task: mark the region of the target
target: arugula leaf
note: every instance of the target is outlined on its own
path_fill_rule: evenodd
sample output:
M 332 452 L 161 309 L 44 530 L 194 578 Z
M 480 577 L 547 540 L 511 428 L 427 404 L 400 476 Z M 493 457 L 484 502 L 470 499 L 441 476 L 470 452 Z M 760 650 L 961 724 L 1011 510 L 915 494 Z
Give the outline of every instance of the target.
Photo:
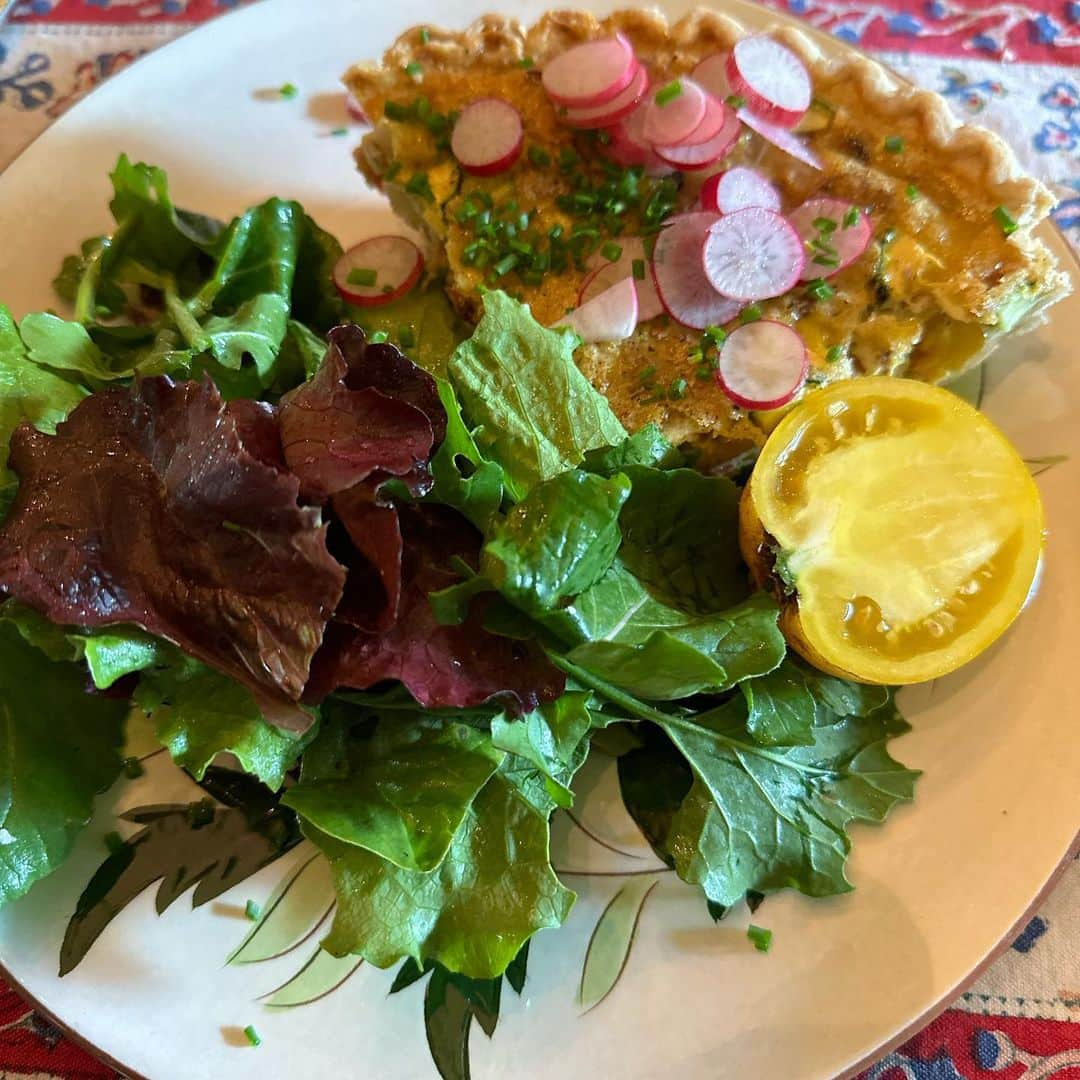
M 488 781 L 468 810 L 442 863 L 428 874 L 402 869 L 366 850 L 347 845 L 310 826 L 304 832 L 329 857 L 339 900 L 332 930 L 323 944 L 334 956 L 357 952 L 374 965 L 384 968 L 407 956 L 432 960 L 474 979 L 490 979 L 502 973 L 528 939 L 539 929 L 560 925 L 568 914 L 575 896 L 558 882 L 549 862 L 549 832 L 546 814 L 537 811 L 504 767 Z
M 624 541 L 619 555 L 627 568 L 663 602 L 695 614 L 707 614 L 724 609 L 744 599 L 751 591 L 746 569 L 741 557 L 738 540 L 739 489 L 724 477 L 708 477 L 690 469 L 663 470 L 629 465 L 625 471 L 634 487 L 619 519 Z
M 51 372 L 43 370 L 28 359 L 24 344 L 9 309 L 0 304 L 0 520 L 4 516 L 18 484 L 15 475 L 7 466 L 10 438 L 16 427 L 25 420 L 33 424 L 41 431 L 52 434 L 57 426 L 85 395 L 85 391 Z
M 301 782 L 289 790 L 282 801 L 300 814 L 304 823 L 341 842 L 364 849 L 405 870 L 428 872 L 440 865 L 471 804 L 499 766 L 504 756 L 485 733 L 463 724 L 437 721 L 402 724 L 397 717 L 379 724 L 374 735 L 368 739 L 346 779 L 309 779 L 307 769 Z
M 773 671 L 763 676 L 747 680 L 739 685 L 748 707 L 747 729 L 756 743 L 768 746 L 814 745 L 814 726 L 816 711 L 815 701 L 800 670 L 788 661 Z
M 447 370 L 470 419 L 481 426 L 477 434 L 478 445 L 505 469 L 512 492 L 518 499 L 534 485 L 578 465 L 588 450 L 621 442 L 627 434 L 602 394 L 596 391 L 572 361 L 576 338 L 572 332 L 549 330 L 537 323 L 527 306 L 496 290 L 484 295 L 484 314 L 471 337 L 456 348 Z
M 121 819 L 143 826 L 103 862 L 78 899 L 74 913 L 67 926 L 60 954 L 60 975 L 65 975 L 77 966 L 114 917 L 154 882 L 160 881 L 154 904 L 159 915 L 194 885 L 192 904 L 195 908 L 213 900 L 295 847 L 301 838 L 294 813 L 277 805 L 277 797 L 240 774 L 211 769 L 207 775 L 207 787 L 231 805 L 217 808 L 207 800 L 197 803 L 148 806 L 124 812 Z
M 590 450 L 585 454 L 582 465 L 584 470 L 608 477 L 635 465 L 659 468 L 674 468 L 682 463 L 682 456 L 666 438 L 657 423 L 649 423 L 616 445 Z
M 482 551 L 480 572 L 516 605 L 531 615 L 542 615 L 594 584 L 610 568 L 620 544 L 619 513 L 630 493 L 630 484 L 621 473 L 607 480 L 575 469 L 539 484 L 494 527 Z
M 729 681 L 725 669 L 706 652 L 679 639 L 666 631 L 656 631 L 640 645 L 628 645 L 616 642 L 592 642 L 581 645 L 566 655 L 571 662 L 594 673 L 606 681 L 639 697 L 652 700 L 675 700 L 703 692 L 715 693 L 725 689 Z
M 429 464 L 434 484 L 427 500 L 449 506 L 459 511 L 481 530 L 486 532 L 491 519 L 501 506 L 505 484 L 505 475 L 501 466 L 485 458 L 463 418 L 460 403 L 450 382 L 436 378 L 437 392 L 446 412 L 447 424 L 445 437 Z
M 814 745 L 779 751 L 759 747 L 746 735 L 747 709 L 741 697 L 693 719 L 668 718 L 660 724 L 686 758 L 694 773 L 693 785 L 672 820 L 666 843 L 680 878 L 701 885 L 710 901 L 730 906 L 752 889 L 764 893 L 791 886 L 812 897 L 850 891 L 844 868 L 851 843 L 845 828 L 853 820 L 881 822 L 897 802 L 911 800 L 917 772 L 900 766 L 888 753 L 887 740 L 909 729 L 891 703 L 865 717 L 851 717 L 813 728 Z
M 26 892 L 34 882 L 52 872 L 68 855 L 78 833 L 89 820 L 95 796 L 106 789 L 120 773 L 126 702 L 85 693 L 84 674 L 73 664 L 55 662 L 25 640 L 14 626 L 2 622 L 0 632 L 0 812 L 4 841 L 0 846 L 0 906 Z
M 510 720 L 501 714 L 491 720 L 491 740 L 495 747 L 513 754 L 535 766 L 544 777 L 547 794 L 558 807 L 568 808 L 574 804 L 569 785 L 578 768 L 583 764 L 588 752 L 587 736 L 593 725 L 593 718 L 587 707 L 590 695 L 578 692 L 567 692 L 555 701 L 544 705 L 516 720 Z
M 42 367 L 78 373 L 87 376 L 92 386 L 96 382 L 129 377 L 135 372 L 129 366 L 114 370 L 82 324 L 67 321 L 49 313 L 32 313 L 25 316 L 20 325 L 20 331 L 30 359 Z
M 217 754 L 231 752 L 246 771 L 275 791 L 283 785 L 287 773 L 314 734 L 314 727 L 299 738 L 266 722 L 250 689 L 177 650 L 167 649 L 156 658 L 159 665 L 144 673 L 133 696 L 134 703 L 156 721 L 158 737 L 176 763 L 201 781 Z

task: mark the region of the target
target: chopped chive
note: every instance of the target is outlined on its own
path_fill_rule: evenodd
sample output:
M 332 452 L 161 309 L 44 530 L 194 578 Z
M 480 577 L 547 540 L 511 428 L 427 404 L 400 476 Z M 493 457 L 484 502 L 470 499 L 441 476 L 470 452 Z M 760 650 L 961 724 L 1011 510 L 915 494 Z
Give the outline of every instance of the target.
M 550 153 L 541 146 L 531 145 L 528 150 L 528 156 L 530 161 L 534 166 L 543 167 L 550 165 L 551 161 Z
M 298 87 L 290 82 L 285 82 L 279 89 L 278 93 L 283 99 L 290 100 L 296 98 L 299 93 Z
M 424 173 L 415 173 L 408 181 L 405 186 L 405 190 L 409 193 L 419 195 L 429 201 L 434 201 L 434 194 L 431 188 L 427 175 Z
M 825 358 L 828 363 L 835 363 L 843 358 L 845 350 L 843 346 L 838 345 L 834 345 L 827 350 Z
M 671 400 L 680 400 L 686 396 L 688 387 L 688 383 L 686 379 L 682 377 L 678 377 L 672 380 L 669 389 L 669 396 Z
M 248 1025 L 242 1030 L 245 1036 L 252 1047 L 257 1047 L 261 1044 L 262 1040 L 260 1036 L 253 1025 Z
M 656 104 L 662 107 L 668 104 L 681 96 L 682 92 L 681 82 L 677 79 L 670 82 L 663 87 L 656 93 L 655 98 Z
M 411 327 L 403 325 L 397 329 L 396 336 L 399 344 L 405 349 L 415 347 L 416 341 L 415 335 Z
M 417 79 L 423 75 L 423 68 L 421 64 L 415 60 L 405 65 L 404 71 L 410 78 Z
M 379 330 L 374 332 L 370 335 L 369 342 L 372 344 L 380 344 L 388 342 L 388 336 L 387 332 Z
M 601 249 L 601 253 L 605 259 L 611 262 L 616 262 L 621 256 L 623 250 L 621 246 L 613 242 L 606 242 Z
M 649 365 L 639 373 L 639 379 L 642 383 L 646 383 L 655 376 L 657 370 L 655 365 Z
M 857 207 L 852 206 L 845 214 L 842 220 L 842 225 L 844 229 L 848 229 L 857 225 L 860 219 L 860 213 Z
M 517 226 L 520 231 L 524 231 L 529 227 L 530 221 L 530 213 L 524 210 L 519 216 L 517 220 Z
M 744 97 L 736 94 L 730 94 L 725 100 L 727 105 L 734 110 L 738 110 L 746 106 L 746 101 Z
M 1018 228 L 1018 224 L 1006 208 L 999 205 L 994 209 L 993 214 L 995 220 L 1000 227 L 1004 235 L 1008 236 L 1015 232 Z
M 419 39 L 422 44 L 427 44 L 430 40 L 430 34 L 427 27 L 421 27 L 419 30 Z
M 825 217 L 819 217 L 812 220 L 813 227 L 826 237 L 835 231 L 837 227 L 837 222 L 833 219 Z
M 341 137 L 348 134 L 348 129 L 345 127 L 337 127 L 330 130 L 328 134 L 333 137 Z
M 890 135 L 884 141 L 884 147 L 886 151 L 891 154 L 898 154 L 904 151 L 904 139 L 896 135 Z
M 695 378 L 701 381 L 707 381 L 713 377 L 713 369 L 709 366 L 700 366 L 695 371 Z
M 839 265 L 839 260 L 836 255 L 816 254 L 812 260 L 815 265 L 831 268 L 837 268 Z
M 761 306 L 755 303 L 744 308 L 739 317 L 742 324 L 746 324 L 751 322 L 760 320 L 763 314 Z
M 411 107 L 395 101 L 387 101 L 384 106 L 384 115 L 392 121 L 399 122 L 407 121 L 413 117 L 414 111 Z
M 377 272 L 375 269 L 358 267 L 350 270 L 346 280 L 348 284 L 359 286 L 374 286 L 377 282 Z
M 245 917 L 251 921 L 258 921 L 262 913 L 260 905 L 251 899 L 248 899 L 245 906 Z
M 548 235 L 551 240 L 558 240 L 563 236 L 564 229 L 562 224 L 556 224 L 549 229 Z
M 690 360 L 696 364 L 701 363 L 705 358 L 705 353 L 703 347 L 699 345 L 690 350 L 689 355 Z
M 394 160 L 390 164 L 385 171 L 382 178 L 386 181 L 392 181 L 400 171 L 402 166 L 400 161 Z
M 518 66 L 524 69 L 528 69 L 534 67 L 535 62 L 532 56 L 525 56 L 518 62 Z
M 122 763 L 122 768 L 125 776 L 129 779 L 135 779 L 143 775 L 144 770 L 138 758 L 134 757 L 126 757 Z
M 707 326 L 703 332 L 704 336 L 710 339 L 712 343 L 718 346 L 723 344 L 727 337 L 727 332 L 718 326 Z
M 393 292 L 393 288 L 388 284 L 382 286 L 381 291 L 385 296 Z
M 809 282 L 807 286 L 807 292 L 814 300 L 826 300 L 835 296 L 835 289 L 827 282 L 821 278 L 816 278 Z
M 125 847 L 125 842 L 118 832 L 111 830 L 104 838 L 104 843 L 110 854 L 115 854 Z
M 496 274 L 501 277 L 508 273 L 516 267 L 518 262 L 518 255 L 514 253 L 509 253 L 495 263 L 493 268 Z
M 773 934 L 771 930 L 758 927 L 754 925 L 749 925 L 747 932 L 747 936 L 757 950 L 761 952 L 768 952 L 771 946 Z
M 645 260 L 638 258 L 632 261 L 632 275 L 637 280 L 645 280 Z
M 559 164 L 562 171 L 567 172 L 571 170 L 579 161 L 579 156 L 576 152 L 569 148 L 564 148 L 559 155 Z
M 909 183 L 906 187 L 905 192 L 908 200 L 913 201 L 917 200 L 920 196 L 920 193 L 917 187 L 913 184 Z

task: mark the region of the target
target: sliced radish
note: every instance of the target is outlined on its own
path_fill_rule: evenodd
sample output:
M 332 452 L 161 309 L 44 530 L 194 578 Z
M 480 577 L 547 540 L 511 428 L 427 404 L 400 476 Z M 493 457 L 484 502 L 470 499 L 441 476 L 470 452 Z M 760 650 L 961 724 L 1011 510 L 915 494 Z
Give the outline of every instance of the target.
M 637 294 L 632 278 L 626 278 L 609 287 L 555 323 L 554 327 L 570 327 L 587 343 L 623 340 L 631 336 L 638 322 L 639 307 Z
M 800 58 L 788 48 L 766 35 L 755 35 L 739 40 L 728 56 L 726 70 L 728 80 L 734 92 L 745 99 L 748 107 L 758 115 L 787 128 L 795 126 L 806 112 L 811 102 L 812 88 L 809 73 Z
M 664 309 L 657 292 L 655 283 L 647 268 L 649 261 L 643 240 L 637 236 L 618 239 L 622 252 L 616 261 L 608 261 L 601 253 L 595 253 L 586 263 L 593 269 L 583 282 L 578 299 L 578 305 L 585 303 L 612 285 L 629 277 L 633 280 L 638 299 L 638 323 L 643 322 L 662 314 Z M 644 278 L 633 278 L 635 261 L 646 268 Z
M 738 405 L 747 409 L 764 410 L 779 408 L 792 400 L 805 383 L 809 369 L 809 358 L 804 342 L 795 330 L 781 322 L 762 320 L 739 327 L 729 334 L 719 352 L 718 382 L 729 398 Z
M 609 127 L 619 122 L 633 112 L 638 103 L 649 88 L 649 75 L 644 65 L 638 64 L 633 78 L 627 88 L 606 104 L 589 108 L 568 109 L 564 118 L 570 126 L 587 129 Z
M 806 247 L 806 262 L 801 276 L 803 280 L 827 277 L 847 267 L 863 254 L 871 239 L 872 227 L 865 213 L 847 201 L 826 197 L 816 197 L 808 200 L 789 215 L 788 219 L 798 232 Z
M 727 53 L 717 53 L 706 57 L 698 63 L 690 75 L 703 89 L 722 101 L 733 93 L 726 73 Z
M 752 302 L 782 295 L 797 283 L 805 265 L 804 246 L 796 229 L 779 213 L 752 206 L 721 217 L 707 231 L 701 253 L 705 275 L 715 290 L 735 300 Z
M 746 166 L 736 166 L 709 177 L 703 184 L 700 195 L 703 209 L 722 214 L 732 213 L 740 209 L 754 206 L 779 212 L 782 200 L 775 187 L 760 173 Z
M 644 166 L 647 175 L 655 177 L 667 175 L 674 171 L 674 167 L 664 162 L 658 157 L 645 137 L 643 131 L 644 119 L 648 106 L 648 97 L 641 100 L 630 115 L 610 129 L 611 141 L 607 148 L 608 155 L 617 163 L 625 167 Z
M 741 108 L 738 112 L 739 119 L 754 132 L 784 152 L 812 168 L 819 170 L 824 169 L 821 160 L 809 146 L 797 135 L 783 127 L 760 117 L 747 108 Z
M 702 246 L 710 228 L 721 219 L 713 213 L 687 213 L 671 219 L 657 236 L 652 263 L 652 269 L 659 297 L 666 311 L 682 325 L 698 330 L 727 323 L 738 314 L 743 305 L 716 292 L 705 275 L 701 258 Z
M 541 79 L 544 89 L 556 104 L 572 108 L 591 108 L 612 101 L 630 84 L 636 72 L 636 58 L 631 44 L 622 34 L 612 37 L 581 43 L 558 55 L 545 65 Z
M 484 98 L 472 102 L 461 111 L 451 134 L 451 150 L 458 161 L 467 172 L 481 176 L 490 176 L 502 172 L 514 164 L 521 153 L 524 141 L 521 117 L 516 108 L 499 98 Z
M 705 142 L 698 144 L 689 144 L 678 146 L 655 146 L 655 153 L 665 162 L 683 170 L 692 170 L 704 168 L 714 164 L 727 154 L 735 146 L 741 131 L 741 124 L 734 112 L 722 103 L 716 102 L 724 118 L 724 122 L 715 135 Z M 715 102 L 711 95 L 709 101 Z
M 410 291 L 418 282 L 424 267 L 423 256 L 414 243 L 404 236 L 386 235 L 365 240 L 345 252 L 333 267 L 333 282 L 342 298 L 351 304 L 368 307 L 379 306 L 400 298 Z M 374 282 L 362 284 L 348 279 L 354 271 L 366 279 L 374 273 Z
M 363 107 L 351 91 L 345 94 L 345 109 L 352 120 L 358 123 L 370 126 L 370 120 L 366 112 Z
M 666 96 L 666 92 L 673 83 L 667 84 L 650 95 L 643 119 L 642 130 L 645 141 L 653 145 L 670 146 L 682 143 L 698 128 L 705 116 L 708 98 L 705 92 L 688 77 L 681 77 L 673 82 L 678 84 L 678 93 L 673 97 Z

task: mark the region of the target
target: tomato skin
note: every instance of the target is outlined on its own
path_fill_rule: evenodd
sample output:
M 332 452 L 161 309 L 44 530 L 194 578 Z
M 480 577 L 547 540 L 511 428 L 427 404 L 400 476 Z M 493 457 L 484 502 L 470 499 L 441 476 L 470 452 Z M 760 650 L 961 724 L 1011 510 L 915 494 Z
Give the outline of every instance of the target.
M 783 418 L 766 443 L 740 503 L 740 547 L 756 583 L 776 596 L 781 608 L 780 627 L 794 651 L 823 671 L 864 683 L 903 684 L 927 681 L 949 673 L 980 654 L 1008 628 L 1027 602 L 1041 565 L 1045 522 L 1039 492 L 1017 452 L 987 418 L 946 390 L 888 376 L 851 380 L 816 391 Z M 934 467 L 919 468 L 920 455 Z M 903 440 L 890 449 L 890 436 Z

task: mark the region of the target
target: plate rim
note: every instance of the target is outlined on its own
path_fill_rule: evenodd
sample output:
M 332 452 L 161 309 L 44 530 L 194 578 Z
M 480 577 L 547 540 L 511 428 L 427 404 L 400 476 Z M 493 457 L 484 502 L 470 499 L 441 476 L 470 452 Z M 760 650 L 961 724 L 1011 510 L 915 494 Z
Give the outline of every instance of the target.
M 1030 903 L 997 942 L 963 978 L 892 1036 L 835 1076 L 833 1080 L 852 1080 L 934 1021 L 989 968 L 1005 954 L 1059 883 L 1069 865 L 1080 858 L 1080 831 L 1079 827 L 1052 871 L 1036 892 Z M 128 1080 L 153 1080 L 104 1050 L 44 1005 L 9 969 L 0 956 L 0 976 L 11 990 L 37 1014 L 43 1017 L 70 1042 Z M 776 10 L 755 0 L 737 0 L 741 4 L 761 9 L 780 23 L 796 26 L 812 39 L 823 40 L 835 47 L 837 40 L 827 33 L 785 12 Z M 194 34 L 208 33 L 225 19 L 254 10 L 256 5 L 252 3 L 234 9 L 178 35 L 153 50 L 155 57 Z M 1080 289 L 1080 253 L 1074 249 L 1064 231 L 1051 217 L 1041 227 L 1056 234 L 1074 273 L 1076 285 Z M 916 85 L 878 57 L 851 43 L 839 42 L 840 46 L 878 65 L 901 83 Z M 57 125 L 55 121 L 34 136 L 0 172 L 0 177 Z M 100 87 L 96 87 L 72 107 L 59 121 L 76 112 Z M 107 82 L 114 83 L 139 65 L 130 65 Z M 0 25 L 7 11 L 0 0 Z M 701 0 L 705 3 L 723 5 L 726 0 Z M 626 0 L 626 7 L 639 6 Z M 964 124 L 981 129 L 979 124 Z

